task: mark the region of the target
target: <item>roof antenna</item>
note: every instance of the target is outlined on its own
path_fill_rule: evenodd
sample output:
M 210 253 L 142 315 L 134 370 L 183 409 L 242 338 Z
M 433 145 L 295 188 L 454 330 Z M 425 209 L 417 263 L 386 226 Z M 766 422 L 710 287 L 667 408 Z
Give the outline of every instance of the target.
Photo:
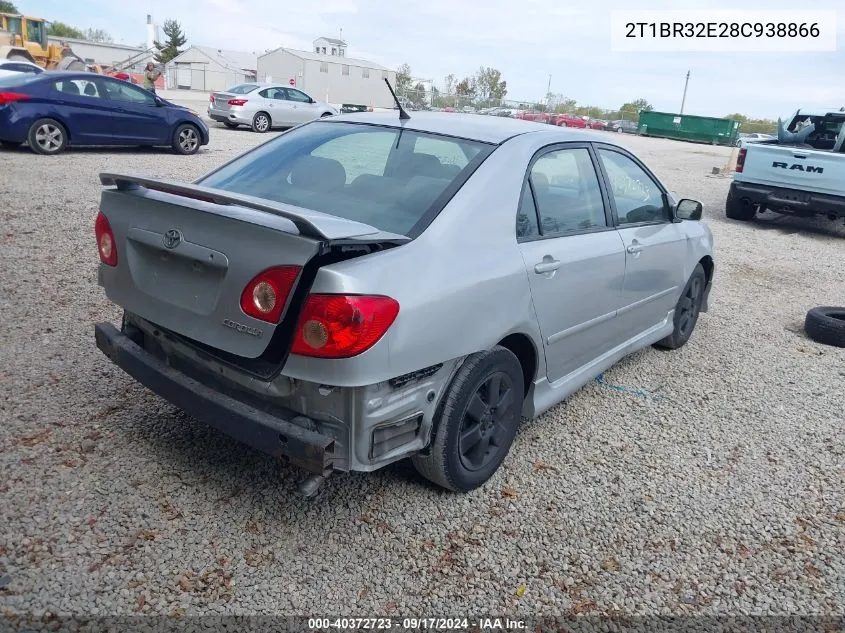
M 387 77 L 385 77 L 384 80 L 387 85 L 390 92 L 393 97 L 396 104 L 399 110 L 399 116 L 400 120 L 405 119 L 411 119 L 410 115 L 405 111 L 397 97 Z

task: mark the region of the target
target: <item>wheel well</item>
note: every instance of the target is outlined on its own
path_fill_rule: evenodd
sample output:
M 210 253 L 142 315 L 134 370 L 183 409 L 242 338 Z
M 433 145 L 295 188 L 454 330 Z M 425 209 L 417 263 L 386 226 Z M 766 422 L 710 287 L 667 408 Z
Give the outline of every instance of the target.
M 706 279 L 708 283 L 712 280 L 714 269 L 714 264 L 713 259 L 709 256 L 704 256 L 699 262 L 702 266 L 706 275 Z
M 525 394 L 527 395 L 531 384 L 536 374 L 537 368 L 537 352 L 530 338 L 525 335 L 517 333 L 509 335 L 500 341 L 498 345 L 504 347 L 514 353 L 521 365 L 524 380 Z

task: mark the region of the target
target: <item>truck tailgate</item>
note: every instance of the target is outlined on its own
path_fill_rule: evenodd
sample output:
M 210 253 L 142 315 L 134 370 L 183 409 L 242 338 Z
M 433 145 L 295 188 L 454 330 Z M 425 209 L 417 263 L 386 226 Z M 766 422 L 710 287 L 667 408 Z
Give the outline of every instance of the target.
M 737 175 L 737 181 L 768 185 L 833 195 L 842 195 L 843 182 L 845 182 L 845 154 L 779 145 L 775 143 L 764 142 L 762 143 L 749 143 L 746 147 L 747 152 L 742 173 Z
M 276 266 L 304 266 L 336 238 L 359 236 L 365 244 L 369 234 L 384 237 L 374 227 L 338 218 L 193 185 L 102 173 L 103 184 L 118 184 L 117 188 L 103 190 L 100 210 L 111 225 L 117 252 L 117 266 L 100 263 L 100 283 L 111 301 L 155 324 L 216 349 L 247 358 L 257 358 L 264 352 L 277 325 L 247 315 L 239 305 L 244 289 L 257 274 Z M 279 322 L 287 311 L 295 286 L 286 297 L 278 298 L 286 303 Z M 301 271 L 295 283 L 302 281 Z

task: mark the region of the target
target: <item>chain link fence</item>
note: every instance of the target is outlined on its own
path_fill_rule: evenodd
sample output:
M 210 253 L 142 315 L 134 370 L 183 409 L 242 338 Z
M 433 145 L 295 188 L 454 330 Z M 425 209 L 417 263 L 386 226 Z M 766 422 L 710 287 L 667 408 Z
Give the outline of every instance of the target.
M 515 99 L 507 97 L 501 99 L 470 94 L 461 94 L 454 91 L 448 92 L 433 86 L 429 88 L 421 87 L 413 80 L 408 84 L 397 88 L 397 96 L 403 101 L 403 105 L 419 108 L 438 110 L 494 114 L 506 116 L 522 113 L 565 114 L 598 120 L 609 121 L 627 120 L 637 122 L 639 117 L 639 112 L 578 104 L 573 100 L 551 95 L 543 99 Z

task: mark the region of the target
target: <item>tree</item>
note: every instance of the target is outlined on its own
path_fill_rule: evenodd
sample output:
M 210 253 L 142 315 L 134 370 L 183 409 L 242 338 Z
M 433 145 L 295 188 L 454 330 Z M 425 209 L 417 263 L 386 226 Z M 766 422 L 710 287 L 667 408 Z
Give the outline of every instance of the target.
M 54 22 L 49 24 L 46 35 L 63 38 L 62 37 L 78 39 L 85 39 L 85 33 L 77 28 L 61 22 Z
M 8 0 L 0 0 L 0 13 L 5 13 L 18 14 L 21 12 L 17 8 L 15 4 Z
M 456 94 L 462 96 L 473 98 L 475 96 L 476 92 L 475 78 L 470 77 L 466 77 L 456 84 L 455 89 Z
M 107 31 L 100 29 L 94 29 L 88 28 L 85 33 L 85 39 L 94 42 L 109 43 L 113 42 L 113 38 Z
M 451 95 L 454 91 L 457 78 L 452 72 L 445 77 L 444 83 L 445 91 L 446 95 Z
M 163 23 L 162 30 L 166 38 L 163 44 L 154 40 L 154 45 L 157 50 L 154 56 L 155 60 L 159 63 L 166 63 L 170 61 L 181 53 L 180 47 L 184 46 L 188 39 L 182 30 L 178 21 L 172 19 L 168 19 Z
M 730 119 L 740 122 L 740 132 L 774 134 L 777 130 L 777 124 L 774 120 L 766 119 L 754 119 L 740 113 L 735 113 L 724 116 L 724 118 Z
M 506 82 L 502 80 L 500 71 L 496 69 L 488 67 L 481 67 L 476 75 L 475 79 L 476 93 L 480 100 L 485 102 L 491 100 L 500 101 L 507 93 L 507 89 Z
M 620 112 L 630 118 L 638 119 L 639 113 L 642 111 L 653 111 L 653 106 L 648 101 L 642 98 L 640 98 L 630 102 L 628 102 L 622 105 Z
M 404 63 L 397 69 L 394 89 L 398 95 L 404 95 L 411 87 L 411 67 L 406 63 Z

